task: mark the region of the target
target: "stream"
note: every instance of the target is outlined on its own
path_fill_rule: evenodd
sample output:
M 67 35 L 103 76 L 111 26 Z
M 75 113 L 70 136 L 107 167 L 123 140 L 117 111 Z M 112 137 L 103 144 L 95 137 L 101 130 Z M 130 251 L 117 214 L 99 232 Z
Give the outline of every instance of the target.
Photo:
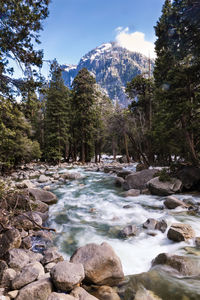
M 136 274 L 148 271 L 151 265 L 151 261 L 159 254 L 163 252 L 182 255 L 186 254 L 184 247 L 189 246 L 193 246 L 194 241 L 177 243 L 170 241 L 167 237 L 167 230 L 164 234 L 158 231 L 156 236 L 149 235 L 144 231 L 140 233 L 138 237 L 131 237 L 127 239 L 123 239 L 119 237 L 119 230 L 130 224 L 142 225 L 148 218 L 163 219 L 167 222 L 168 226 L 175 222 L 182 222 L 191 225 L 196 232 L 196 236 L 200 236 L 200 219 L 198 215 L 191 215 L 187 213 L 185 209 L 179 208 L 172 210 L 165 209 L 163 203 L 165 197 L 149 195 L 141 195 L 137 197 L 123 197 L 123 189 L 115 187 L 113 174 L 107 174 L 100 172 L 87 171 L 85 168 L 79 167 L 62 170 L 62 172 L 78 172 L 82 175 L 81 179 L 69 181 L 65 184 L 57 188 L 53 191 L 57 196 L 59 200 L 57 204 L 51 206 L 49 213 L 49 223 L 51 227 L 55 228 L 58 233 L 54 242 L 66 260 L 69 258 L 77 248 L 88 243 L 101 243 L 105 241 L 111 245 L 118 256 L 120 257 L 125 275 Z M 181 200 L 185 198 L 191 198 L 196 201 L 200 201 L 200 197 L 180 194 L 176 196 Z M 134 170 L 134 164 L 131 169 Z

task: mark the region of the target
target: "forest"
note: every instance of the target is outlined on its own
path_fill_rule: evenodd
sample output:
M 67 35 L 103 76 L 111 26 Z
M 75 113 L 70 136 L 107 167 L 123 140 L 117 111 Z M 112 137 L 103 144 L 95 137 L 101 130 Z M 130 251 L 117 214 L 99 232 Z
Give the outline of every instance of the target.
M 42 29 L 42 21 L 48 17 L 49 0 L 33 1 L 14 0 L 0 2 L 0 162 L 0 172 L 5 172 L 25 162 L 40 160 L 56 164 L 62 161 L 73 161 L 90 162 L 94 157 L 96 162 L 100 161 L 102 153 L 112 154 L 115 159 L 117 154 L 122 154 L 126 156 L 126 161 L 134 160 L 141 163 L 146 167 L 153 165 L 169 166 L 175 162 L 183 162 L 193 165 L 199 165 L 200 159 L 200 23 L 200 6 L 197 0 L 183 0 L 165 1 L 161 16 L 155 26 L 156 40 L 155 47 L 157 55 L 153 75 L 147 74 L 140 74 L 127 83 L 126 92 L 131 101 L 130 107 L 124 108 L 117 104 L 114 106 L 109 98 L 101 92 L 92 74 L 86 69 L 81 69 L 73 82 L 71 90 L 65 86 L 62 77 L 62 72 L 58 62 L 54 59 L 51 63 L 50 72 L 50 80 L 47 82 L 38 71 L 43 62 L 43 50 L 36 50 L 35 45 L 40 43 L 39 33 Z M 24 77 L 17 80 L 13 75 L 14 71 L 10 64 L 14 59 L 23 71 Z

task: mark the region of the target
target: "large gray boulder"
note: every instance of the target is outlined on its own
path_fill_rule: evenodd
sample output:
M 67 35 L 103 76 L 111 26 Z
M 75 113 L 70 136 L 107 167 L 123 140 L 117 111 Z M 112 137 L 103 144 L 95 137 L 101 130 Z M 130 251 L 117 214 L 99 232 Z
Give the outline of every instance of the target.
M 16 248 L 20 247 L 21 243 L 21 237 L 20 233 L 17 229 L 13 228 L 10 229 L 6 231 L 1 234 L 0 235 L 0 257 L 2 257 L 10 250 L 14 248 Z
M 45 251 L 44 252 L 44 256 L 42 260 L 42 264 L 46 264 L 54 262 L 55 263 L 57 263 L 64 260 L 62 255 L 58 252 L 56 247 L 52 247 L 50 248 Z
M 81 174 L 77 172 L 72 172 L 74 173 L 70 172 L 72 173 L 68 172 L 67 172 L 62 174 L 61 173 L 61 178 L 65 179 L 66 181 L 66 179 L 73 180 L 81 179 L 82 177 L 82 175 Z
M 58 203 L 56 202 L 58 201 L 56 195 L 48 191 L 46 191 L 41 189 L 33 188 L 30 189 L 28 189 L 29 194 L 32 196 L 35 201 L 39 201 L 38 200 L 43 202 L 49 205 L 52 204 Z
M 74 297 L 75 299 L 80 300 L 98 300 L 98 299 L 90 294 L 84 289 L 80 287 L 76 287 L 71 293 L 70 295 Z
M 143 190 L 146 188 L 147 182 L 148 182 L 152 179 L 154 175 L 157 171 L 158 170 L 152 169 L 148 169 L 138 172 L 134 173 L 127 176 L 125 181 L 123 184 L 123 188 L 126 190 L 135 189 L 139 190 Z
M 84 267 L 86 279 L 88 282 L 100 285 L 115 285 L 119 283 L 124 278 L 124 274 L 122 268 L 121 262 L 119 258 L 115 253 L 111 246 L 105 242 L 99 245 L 92 243 L 79 248 L 71 257 L 70 261 L 74 263 L 82 263 Z
M 32 229 L 36 229 L 40 228 L 35 224 L 39 224 L 37 225 L 42 226 L 43 221 L 39 214 L 38 214 L 35 212 L 27 212 L 22 215 L 19 215 L 14 218 L 13 219 L 12 224 L 18 229 L 23 229 L 27 231 Z
M 76 300 L 78 299 L 73 297 L 73 296 L 62 293 L 58 293 L 54 292 L 52 293 L 51 293 L 47 300 Z
M 166 196 L 176 193 L 181 191 L 182 183 L 179 179 L 173 178 L 169 181 L 164 182 L 159 180 L 159 177 L 156 177 L 148 181 L 147 185 L 150 191 L 153 195 Z
M 59 262 L 51 269 L 50 273 L 54 284 L 58 290 L 64 291 L 68 291 L 72 290 L 75 286 L 81 283 L 85 276 L 84 271 L 83 265 L 79 263 L 71 263 L 67 261 L 62 261 L 64 262 Z
M 6 290 L 10 290 L 11 288 L 11 284 L 12 280 L 16 277 L 16 273 L 17 274 L 15 270 L 11 268 L 7 268 L 3 273 L 2 276 L 0 283 L 0 287 L 2 287 L 6 289 Z
M 16 249 L 9 250 L 8 255 L 8 263 L 9 267 L 14 269 L 18 271 L 20 270 L 28 264 L 33 262 L 40 261 L 43 257 L 43 255 L 39 253 L 29 252 L 28 250 L 22 249 L 18 249 L 14 248 Z
M 140 190 L 136 189 L 131 189 L 127 191 L 124 193 L 125 198 L 126 197 L 136 197 L 140 195 Z
M 152 267 L 154 267 L 156 265 L 164 265 L 172 268 L 179 272 L 181 275 L 186 276 L 199 276 L 200 274 L 200 260 L 196 258 L 187 256 L 172 255 L 167 253 L 161 253 L 154 259 L 152 263 Z
M 16 290 L 20 289 L 24 286 L 36 280 L 40 277 L 45 275 L 44 269 L 40 262 L 36 262 L 34 263 L 28 264 L 28 265 L 24 267 L 18 275 L 13 279 L 12 284 L 13 289 Z
M 174 209 L 179 206 L 183 207 L 185 208 L 189 206 L 182 201 L 173 196 L 168 196 L 166 200 L 164 201 L 164 205 L 169 209 Z
M 173 223 L 169 229 L 167 235 L 167 237 L 171 240 L 175 241 L 176 242 L 186 241 L 190 239 L 195 238 L 195 233 L 193 229 L 190 225 L 186 224 L 178 223 Z
M 52 284 L 50 280 L 48 279 L 40 279 L 42 280 L 38 280 L 27 285 L 20 290 L 16 300 L 47 300 L 52 291 Z

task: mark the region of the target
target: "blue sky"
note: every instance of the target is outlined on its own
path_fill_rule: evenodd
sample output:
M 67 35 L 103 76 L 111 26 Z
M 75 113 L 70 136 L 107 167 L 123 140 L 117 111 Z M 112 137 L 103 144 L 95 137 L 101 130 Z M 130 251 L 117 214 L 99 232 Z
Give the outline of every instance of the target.
M 51 59 L 56 58 L 60 64 L 64 63 L 77 64 L 80 58 L 89 51 L 103 43 L 113 41 L 117 39 L 124 47 L 128 43 L 130 48 L 135 38 L 144 39 L 149 42 L 154 42 L 155 39 L 153 27 L 160 16 L 162 7 L 164 0 L 52 0 L 49 8 L 50 12 L 49 18 L 44 21 L 44 30 L 41 34 L 41 41 L 40 48 L 44 48 L 44 55 L 45 59 Z M 135 36 L 133 32 L 139 32 L 145 34 L 145 36 Z M 146 46 L 141 44 L 141 48 Z

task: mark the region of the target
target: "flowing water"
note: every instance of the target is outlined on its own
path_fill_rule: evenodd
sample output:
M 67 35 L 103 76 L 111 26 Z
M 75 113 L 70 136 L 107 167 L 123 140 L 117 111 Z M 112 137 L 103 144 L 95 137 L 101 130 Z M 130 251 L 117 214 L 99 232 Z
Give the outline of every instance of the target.
M 185 254 L 184 246 L 193 246 L 193 240 L 189 244 L 184 242 L 176 243 L 168 240 L 166 233 L 162 233 L 158 231 L 156 236 L 151 236 L 143 231 L 136 237 L 125 239 L 119 238 L 119 230 L 130 224 L 142 225 L 148 218 L 165 219 L 168 225 L 174 222 L 183 222 L 192 226 L 196 233 L 196 236 L 200 236 L 200 216 L 190 215 L 183 209 L 178 208 L 174 210 L 164 209 L 163 201 L 166 197 L 161 197 L 149 195 L 141 195 L 137 197 L 123 197 L 123 189 L 115 187 L 114 182 L 114 175 L 107 174 L 100 172 L 87 171 L 83 168 L 64 169 L 63 171 L 78 172 L 82 174 L 83 178 L 78 180 L 70 181 L 54 190 L 59 200 L 57 204 L 51 206 L 49 214 L 50 216 L 49 221 L 51 226 L 57 229 L 57 236 L 55 242 L 59 249 L 67 260 L 77 248 L 88 243 L 101 243 L 105 241 L 111 245 L 121 260 L 125 275 L 136 274 L 143 272 L 148 271 L 151 265 L 151 261 L 160 253 L 165 252 L 176 254 Z M 178 195 L 179 199 L 188 198 L 192 198 L 197 202 L 200 198 L 186 195 Z M 127 204 L 129 208 L 124 208 Z

